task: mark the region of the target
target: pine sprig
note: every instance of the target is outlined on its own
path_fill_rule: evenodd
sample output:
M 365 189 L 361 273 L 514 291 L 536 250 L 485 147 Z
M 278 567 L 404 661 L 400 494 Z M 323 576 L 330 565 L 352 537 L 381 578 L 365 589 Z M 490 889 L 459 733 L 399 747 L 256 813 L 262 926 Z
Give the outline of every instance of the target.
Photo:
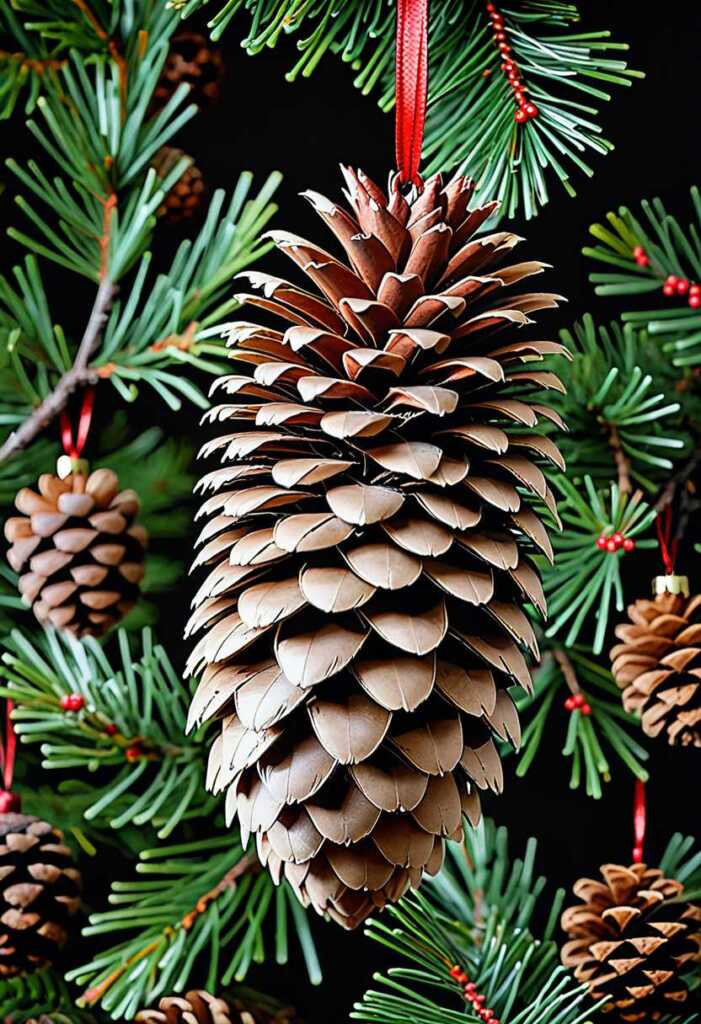
M 567 648 L 576 642 L 590 622 L 593 626 L 592 649 L 595 655 L 601 653 L 612 606 L 621 613 L 625 606 L 621 570 L 621 559 L 629 556 L 622 543 L 611 550 L 596 542 L 613 540 L 615 534 L 632 542 L 638 548 L 650 548 L 656 546 L 656 540 L 641 537 L 650 527 L 655 518 L 655 510 L 645 503 L 639 491 L 629 495 L 621 494 L 618 484 L 612 483 L 608 491 L 598 492 L 591 478 L 585 477 L 583 490 L 578 489 L 568 478 L 561 476 L 552 481 L 558 493 L 558 508 L 564 529 L 551 535 L 555 555 L 554 564 L 550 565 L 541 556 L 537 557 L 542 573 L 544 591 L 548 601 L 549 623 L 545 634 L 547 638 L 558 637 Z
M 383 989 L 369 991 L 355 1007 L 351 1018 L 382 1024 L 400 1021 L 410 1024 L 442 1024 L 481 1020 L 479 1010 L 471 1009 L 469 996 L 480 995 L 479 1009 L 491 1008 L 496 1019 L 523 1024 L 574 1024 L 587 1018 L 593 1009 L 585 991 L 558 962 L 558 952 L 553 938 L 564 894 L 560 890 L 554 897 L 541 938 L 537 938 L 527 929 L 546 880 L 535 875 L 536 840 L 530 840 L 523 858 L 510 862 L 507 833 L 487 821 L 467 837 L 464 848 L 452 850 L 448 862 L 435 881 L 427 883 L 428 896 L 414 894 L 389 910 L 391 921 L 371 920 L 366 930 L 369 936 L 411 963 L 410 967 L 392 967 L 385 975 L 375 974 Z
M 0 979 L 0 1017 L 8 1024 L 26 1024 L 49 1013 L 54 1024 L 95 1024 L 92 1015 L 79 1009 L 73 1005 L 72 997 L 62 977 L 57 971 L 46 968 L 20 976 Z
M 569 479 L 590 476 L 598 486 L 606 485 L 613 476 L 617 477 L 620 491 L 630 491 L 634 483 L 653 494 L 675 465 L 670 457 L 684 454 L 685 441 L 680 434 L 680 403 L 667 397 L 653 371 L 658 360 L 657 346 L 650 342 L 646 332 L 635 330 L 632 325 L 597 326 L 589 314 L 569 330 L 561 331 L 561 338 L 571 357 L 554 356 L 550 359 L 565 388 L 564 393 L 552 392 L 550 401 L 567 425 L 569 432 L 558 437 L 558 444 L 567 464 Z
M 14 701 L 13 721 L 21 744 L 39 744 L 45 770 L 80 770 L 83 786 L 67 781 L 58 786 L 69 794 L 81 791 L 85 797 L 84 819 L 116 830 L 131 824 L 157 827 L 159 837 L 166 839 L 186 816 L 211 812 L 216 801 L 204 795 L 202 784 L 203 741 L 201 731 L 186 738 L 184 732 L 189 696 L 162 646 L 156 644 L 149 630 L 144 630 L 138 650 L 133 650 L 125 630 L 118 631 L 116 650 L 109 656 L 92 637 L 80 642 L 70 636 L 48 631 L 32 640 L 16 629 L 5 641 L 2 659 L 0 695 Z M 91 775 L 95 778 L 86 795 L 83 787 Z M 76 709 L 65 706 L 73 698 Z
M 223 836 L 143 850 L 137 868 L 138 878 L 128 882 L 114 882 L 109 902 L 116 909 L 91 915 L 84 934 L 89 937 L 109 936 L 116 944 L 97 954 L 90 963 L 69 972 L 66 978 L 83 989 L 78 1006 L 100 1005 L 114 1020 L 131 1019 L 139 1008 L 156 1003 L 162 994 L 182 992 L 193 986 L 193 978 L 201 978 L 201 987 L 214 991 L 244 978 L 252 962 L 261 962 L 267 953 L 264 925 L 268 913 L 275 918 L 274 939 L 277 962 L 285 963 L 288 956 L 288 922 L 291 914 L 312 984 L 320 981 L 319 966 L 307 918 L 285 883 L 276 890 L 267 872 L 262 872 L 255 854 L 246 855 L 228 831 Z
M 518 5 L 498 5 L 515 61 L 539 115 L 521 126 L 514 119 L 515 107 L 512 92 L 501 67 L 502 57 L 492 36 L 488 13 L 482 0 L 447 0 L 431 9 L 429 24 L 430 67 L 427 128 L 424 152 L 426 173 L 458 167 L 479 182 L 479 194 L 486 199 L 500 199 L 504 215 L 511 217 L 521 210 L 527 219 L 549 200 L 549 179 L 559 180 L 568 193 L 573 194 L 572 173 L 593 174 L 583 155 L 588 151 L 604 156 L 614 147 L 601 133 L 595 104 L 609 100 L 612 86 L 626 86 L 642 74 L 630 69 L 620 56 L 628 46 L 610 40 L 610 32 L 572 32 L 579 17 L 576 5 L 555 0 L 526 0 Z M 321 0 L 303 4 L 295 0 L 226 0 L 209 19 L 213 38 L 219 38 L 236 13 L 246 11 L 251 21 L 241 45 L 252 55 L 276 45 L 285 35 L 296 34 L 300 56 L 286 78 L 309 77 L 327 52 L 335 53 L 355 71 L 355 85 L 365 94 L 375 93 L 384 112 L 394 106 L 394 61 L 395 5 L 389 0 Z M 209 0 L 168 0 L 185 17 L 211 5 Z
M 575 647 L 568 649 L 554 647 L 544 653 L 542 664 L 535 674 L 533 694 L 514 695 L 515 703 L 525 723 L 516 773 L 521 777 L 525 776 L 536 757 L 545 732 L 561 728 L 563 732 L 563 754 L 571 763 L 570 788 L 577 789 L 583 785 L 588 796 L 598 799 L 603 795 L 602 783 L 607 783 L 613 777 L 609 757 L 617 758 L 636 778 L 646 781 L 649 776 L 643 764 L 648 758 L 648 752 L 633 735 L 639 731 L 639 722 L 621 708 L 620 693 L 608 671 L 589 657 L 585 648 Z M 584 701 L 582 707 L 563 705 L 577 695 Z
M 629 307 L 621 315 L 623 321 L 644 327 L 653 338 L 660 338 L 664 352 L 670 354 L 673 365 L 679 368 L 693 367 L 701 364 L 701 290 L 697 302 L 693 288 L 701 283 L 701 194 L 697 186 L 690 189 L 692 217 L 686 226 L 668 211 L 660 199 L 642 200 L 639 214 L 624 206 L 606 215 L 607 225 L 595 224 L 589 230 L 599 244 L 583 248 L 583 253 L 607 268 L 589 275 L 597 293 L 602 296 L 624 296 Z M 638 296 L 654 296 L 654 304 L 643 309 L 635 308 Z

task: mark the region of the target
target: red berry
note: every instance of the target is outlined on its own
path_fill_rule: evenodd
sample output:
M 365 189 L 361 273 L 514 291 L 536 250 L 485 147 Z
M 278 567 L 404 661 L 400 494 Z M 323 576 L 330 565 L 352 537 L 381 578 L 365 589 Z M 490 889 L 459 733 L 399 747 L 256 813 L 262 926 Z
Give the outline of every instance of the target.
M 474 982 L 469 982 L 469 983 L 465 985 L 465 993 L 467 994 L 471 994 L 475 992 L 476 986 Z
M 631 538 L 625 538 L 623 544 L 623 548 L 625 552 L 632 552 L 635 548 L 635 541 Z
M 574 698 L 571 696 L 565 700 L 564 705 L 565 709 L 571 712 L 575 709 Z
M 672 286 L 676 288 L 677 283 L 679 278 L 675 275 L 671 274 L 667 276 L 665 283 Z
M 598 537 L 596 541 L 596 545 L 601 551 L 607 547 L 608 538 L 603 534 Z
M 623 544 L 624 538 L 620 531 L 615 531 L 611 538 L 616 544 L 619 548 Z
M 590 715 L 592 710 L 589 704 L 585 702 L 581 707 L 581 711 L 582 715 L 586 716 Z
M 694 308 L 699 308 L 701 305 L 701 295 L 697 294 L 693 294 L 688 296 L 688 303 L 689 307 Z
M 74 712 L 80 711 L 84 706 L 85 702 L 82 695 L 73 693 L 74 694 L 66 694 L 61 697 L 60 705 L 63 710 Z
M 456 964 L 450 969 L 449 974 L 451 977 L 456 978 L 458 974 L 462 973 L 462 970 L 460 966 Z
M 506 54 L 511 52 L 511 48 L 509 44 L 505 42 L 498 43 L 498 48 L 502 54 Z
M 612 537 L 608 539 L 606 545 L 606 549 L 609 553 L 613 553 L 617 551 L 619 546 Z
M 524 109 L 518 108 L 515 113 L 514 116 L 515 121 L 520 124 L 524 123 L 528 120 L 528 116 Z
M 696 295 L 701 295 L 701 285 L 697 283 L 691 283 L 689 289 L 689 296 Z
M 633 250 L 633 255 L 636 259 L 641 256 L 645 255 L 645 251 L 642 245 L 636 245 Z
M 71 695 L 67 694 L 63 694 L 60 699 L 60 707 L 64 710 L 70 710 L 71 699 Z
M 490 13 L 495 12 L 496 9 L 493 3 L 489 2 L 486 5 L 486 10 Z
M 118 731 L 118 727 L 113 723 L 108 723 L 105 727 L 104 731 L 106 735 L 110 736 L 114 736 Z
M 491 1021 L 494 1016 L 494 1010 L 489 1009 L 482 1010 L 480 1015 L 483 1021 Z
M 665 296 L 669 297 L 675 294 L 675 286 L 667 283 L 665 283 L 662 289 Z
M 480 993 L 474 997 L 473 1001 L 476 1006 L 480 1006 L 485 1002 L 486 998 L 485 994 Z
M 639 266 L 643 267 L 647 267 L 650 262 L 649 257 L 644 254 L 636 258 L 636 262 Z
M 503 30 L 495 31 L 495 39 L 499 42 L 504 42 L 507 38 L 506 34 Z
M 128 761 L 133 761 L 137 760 L 141 757 L 143 752 L 139 744 L 135 744 L 126 749 L 125 756 Z
M 503 73 L 508 74 L 517 69 L 514 63 L 510 61 L 505 61 L 500 66 Z
M 581 692 L 577 692 L 579 693 L 574 694 L 572 699 L 575 707 L 580 708 L 585 704 L 585 700 L 584 696 Z
M 531 103 L 527 103 L 525 107 L 525 111 L 529 118 L 533 118 L 537 116 L 539 111 L 535 104 Z
M 676 286 L 676 293 L 680 295 L 686 294 L 689 290 L 689 280 L 681 278 L 677 281 Z
M 468 982 L 468 976 L 463 972 L 459 972 L 461 973 L 456 976 L 456 980 L 459 984 L 463 985 Z

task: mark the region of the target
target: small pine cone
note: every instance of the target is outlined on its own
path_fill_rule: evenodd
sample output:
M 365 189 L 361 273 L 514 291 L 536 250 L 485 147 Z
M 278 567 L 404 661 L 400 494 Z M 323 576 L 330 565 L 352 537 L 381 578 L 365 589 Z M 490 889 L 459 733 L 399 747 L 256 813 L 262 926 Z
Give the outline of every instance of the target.
M 154 93 L 154 108 L 161 109 L 165 106 L 181 83 L 190 84 L 191 90 L 189 100 L 201 107 L 207 107 L 216 103 L 220 97 L 225 68 L 223 57 L 220 49 L 212 45 L 206 36 L 195 32 L 186 31 L 176 34 L 171 41 L 171 47 L 160 78 Z
M 206 186 L 201 171 L 192 162 L 185 170 L 176 183 L 172 186 L 156 214 L 172 224 L 176 224 L 192 217 L 201 207 L 206 194 Z M 182 150 L 165 145 L 158 152 L 153 161 L 153 165 L 160 177 L 164 177 L 170 170 L 185 154 Z
M 73 862 L 70 850 L 64 845 L 61 831 L 33 816 L 11 812 L 0 816 L 0 978 L 29 972 L 55 961 L 57 953 L 68 937 L 69 920 L 79 907 L 80 875 Z
M 205 991 L 188 991 L 185 996 L 172 996 L 161 998 L 157 1009 L 144 1010 L 138 1013 L 135 1019 L 138 1024 L 268 1024 L 247 1011 L 236 1009 L 223 999 L 217 998 Z
M 217 382 L 225 400 L 205 416 L 223 430 L 202 449 L 221 463 L 203 478 L 205 527 L 197 563 L 211 570 L 195 598 L 189 633 L 201 632 L 189 668 L 203 675 L 191 708 L 191 725 L 216 715 L 223 721 L 209 757 L 209 785 L 227 792 L 227 813 L 238 816 L 243 837 L 255 834 L 260 858 L 278 882 L 283 872 L 301 901 L 349 928 L 440 869 L 446 839 L 461 839 L 463 815 L 479 819 L 479 789 L 501 790 L 503 777 L 495 736 L 519 743 L 519 720 L 509 687 L 532 687 L 526 653 L 538 654 L 535 632 L 521 605 L 527 600 L 544 612 L 544 597 L 533 554 L 553 555 L 547 529 L 535 509 L 541 502 L 558 515 L 542 464 L 564 465 L 555 443 L 536 429 L 540 420 L 561 421 L 544 401 L 543 388 L 559 388 L 558 378 L 538 363 L 563 347 L 527 334 L 536 311 L 557 306 L 558 296 L 524 287 L 545 265 L 513 257 L 519 237 L 507 231 L 477 235 L 498 204 L 471 209 L 473 184 L 460 175 L 447 183 L 437 174 L 406 198 L 393 176 L 388 195 L 361 172 L 345 169 L 349 210 L 313 192 L 305 195 L 337 242 L 338 257 L 295 235 L 276 230 L 269 236 L 311 281 L 301 287 L 259 271 L 244 274 L 252 292 L 237 298 L 275 317 L 275 328 L 241 321 L 228 328 L 233 358 L 241 369 Z
M 585 878 L 575 884 L 572 891 L 583 902 L 564 910 L 560 924 L 569 938 L 560 952 L 563 965 L 574 969 L 575 977 L 588 985 L 592 999 L 606 998 L 605 1010 L 616 1010 L 623 1021 L 657 1020 L 664 1013 L 677 1014 L 688 996 L 688 989 L 680 974 L 687 961 L 697 958 L 701 947 L 701 907 L 679 900 L 684 887 L 680 882 L 665 878 L 660 870 L 636 863 L 628 867 L 607 863 L 600 868 L 604 882 Z
M 614 679 L 623 692 L 623 703 L 626 710 L 640 716 L 643 731 L 653 738 L 665 732 L 670 744 L 701 746 L 701 594 L 688 598 L 679 594 L 663 593 L 652 599 L 640 599 L 628 607 L 629 623 L 620 624 L 614 631 L 621 642 L 613 647 L 610 654 Z
M 99 469 L 87 476 L 77 472 L 63 479 L 44 473 L 38 480 L 39 493 L 23 487 L 18 493 L 14 503 L 23 516 L 9 518 L 5 524 L 5 535 L 11 544 L 6 556 L 12 568 L 19 573 L 19 590 L 41 623 L 69 631 L 77 636 L 100 635 L 121 619 L 134 605 L 144 573 L 144 555 L 147 538 L 146 531 L 134 522 L 139 509 L 139 499 L 133 490 L 120 491 L 117 475 L 111 469 Z

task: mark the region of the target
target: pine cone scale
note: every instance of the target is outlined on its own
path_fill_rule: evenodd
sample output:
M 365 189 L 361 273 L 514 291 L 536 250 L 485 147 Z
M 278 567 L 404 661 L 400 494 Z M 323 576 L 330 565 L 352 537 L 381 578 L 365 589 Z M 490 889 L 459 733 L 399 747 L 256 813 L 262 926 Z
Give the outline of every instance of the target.
M 537 460 L 559 457 L 555 449 L 520 431 L 539 419 L 530 393 L 542 385 L 537 373 L 520 371 L 522 346 L 503 344 L 498 331 L 527 322 L 526 312 L 553 304 L 552 295 L 493 297 L 493 292 L 543 269 L 541 263 L 505 266 L 516 238 L 507 232 L 471 238 L 493 208 L 468 212 L 471 186 L 461 178 L 447 185 L 435 178 L 410 202 L 392 186 L 388 197 L 364 176 L 345 169 L 350 212 L 312 192 L 306 195 L 345 253 L 347 264 L 315 244 L 279 230 L 268 236 L 311 280 L 319 295 L 260 272 L 247 274 L 252 292 L 237 297 L 287 322 L 281 330 L 245 322 L 230 326 L 231 355 L 250 371 L 221 379 L 229 400 L 208 417 L 234 429 L 204 448 L 233 466 L 206 475 L 201 486 L 214 491 L 201 510 L 214 518 L 202 533 L 212 571 L 197 595 L 189 632 L 203 631 L 190 660 L 191 670 L 204 669 L 190 721 L 215 713 L 223 717 L 222 743 L 213 746 L 209 777 L 217 788 L 231 786 L 227 797 L 275 878 L 285 873 L 301 899 L 350 927 L 439 868 L 445 838 L 460 836 L 461 814 L 478 815 L 477 789 L 503 785 L 493 734 L 518 740 L 517 715 L 505 688 L 514 681 L 531 687 L 524 650 L 538 651 L 533 631 L 517 604 L 531 597 L 544 609 L 542 589 L 527 550 L 548 547 L 547 531 L 527 503 L 529 495 L 555 507 Z M 228 665 L 235 669 L 236 689 L 211 700 L 213 682 Z M 272 695 L 259 715 L 260 671 L 270 672 Z M 250 517 L 250 530 L 220 544 L 212 539 Z M 530 342 L 528 358 L 540 358 L 553 343 Z

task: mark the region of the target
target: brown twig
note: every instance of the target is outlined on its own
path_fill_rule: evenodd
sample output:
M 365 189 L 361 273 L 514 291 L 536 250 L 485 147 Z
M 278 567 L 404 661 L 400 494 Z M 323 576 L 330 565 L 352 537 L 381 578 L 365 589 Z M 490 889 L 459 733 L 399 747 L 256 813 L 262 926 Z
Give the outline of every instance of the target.
M 619 433 L 617 427 L 613 424 L 607 423 L 604 424 L 607 435 L 608 442 L 612 450 L 618 479 L 618 486 L 621 494 L 629 494 L 632 490 L 631 465 L 630 461 L 623 448 Z
M 670 478 L 662 490 L 654 506 L 658 512 L 664 511 L 666 507 L 672 503 L 675 497 L 678 488 L 685 485 L 693 475 L 701 462 L 701 442 L 692 455 L 679 470 L 679 471 Z
M 552 650 L 553 657 L 559 666 L 561 670 L 566 683 L 571 693 L 576 695 L 582 692 L 577 677 L 574 667 L 566 651 L 561 647 L 557 647 Z
M 72 393 L 78 388 L 97 383 L 100 373 L 89 365 L 89 361 L 98 346 L 103 328 L 117 288 L 106 275 L 100 283 L 86 328 L 72 367 L 62 375 L 52 392 L 46 397 L 17 430 L 12 432 L 0 448 L 0 462 L 4 461 L 29 445 L 64 409 Z

